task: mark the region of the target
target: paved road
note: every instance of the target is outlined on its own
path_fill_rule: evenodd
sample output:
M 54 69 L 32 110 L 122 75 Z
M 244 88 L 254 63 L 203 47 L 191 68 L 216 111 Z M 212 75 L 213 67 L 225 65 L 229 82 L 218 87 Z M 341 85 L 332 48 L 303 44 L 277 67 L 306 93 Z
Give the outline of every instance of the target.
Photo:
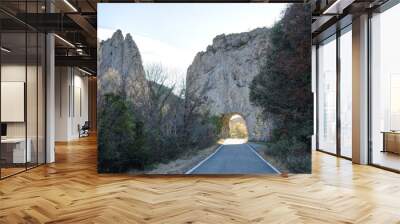
M 234 144 L 232 145 L 222 145 L 216 152 L 208 158 L 197 165 L 188 172 L 190 174 L 269 174 L 275 174 L 278 172 L 262 159 L 256 153 L 248 144 Z

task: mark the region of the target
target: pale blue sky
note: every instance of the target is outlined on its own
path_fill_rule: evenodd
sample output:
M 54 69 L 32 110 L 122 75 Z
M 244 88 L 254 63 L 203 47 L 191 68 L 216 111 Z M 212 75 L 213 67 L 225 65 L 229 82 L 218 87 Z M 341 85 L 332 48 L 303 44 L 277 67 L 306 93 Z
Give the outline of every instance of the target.
M 179 4 L 161 4 L 141 3 L 137 4 L 125 3 L 98 3 L 98 37 L 102 40 L 109 38 L 116 29 L 121 29 L 124 34 L 130 33 L 139 48 L 144 64 L 160 63 L 174 73 L 179 73 L 180 78 L 185 75 L 187 67 L 191 64 L 196 53 L 205 50 L 207 46 L 211 44 L 214 37 L 220 34 L 236 33 L 249 31 L 258 27 L 271 26 L 281 18 L 282 11 L 286 8 L 286 4 L 270 3 L 242 3 L 220 4 L 181 3 Z

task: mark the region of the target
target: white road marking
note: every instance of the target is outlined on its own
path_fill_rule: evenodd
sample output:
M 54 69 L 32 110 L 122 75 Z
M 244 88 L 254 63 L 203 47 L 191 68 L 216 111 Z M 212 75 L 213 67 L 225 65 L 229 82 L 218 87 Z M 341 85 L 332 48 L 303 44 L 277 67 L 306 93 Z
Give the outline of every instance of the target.
M 268 162 L 260 155 L 259 155 L 255 149 L 253 148 L 254 147 L 248 144 L 246 144 L 251 150 L 253 153 L 254 153 L 263 161 L 275 171 L 276 173 L 280 174 L 282 173 L 278 170 Z
M 274 170 L 277 174 L 281 174 L 282 173 L 267 161 L 260 155 L 257 152 L 254 148 L 254 147 L 249 144 L 243 144 L 249 147 L 252 152 L 266 164 Z M 191 169 L 184 174 L 190 174 L 194 172 L 195 170 L 212 157 L 225 145 L 220 145 L 215 151 L 215 152 L 211 154 L 206 158 L 199 163 Z
M 199 163 L 194 167 L 185 173 L 186 174 L 190 174 L 196 169 L 209 159 L 217 153 L 224 145 L 220 145 L 215 151 L 215 152 L 211 154 L 206 158 Z

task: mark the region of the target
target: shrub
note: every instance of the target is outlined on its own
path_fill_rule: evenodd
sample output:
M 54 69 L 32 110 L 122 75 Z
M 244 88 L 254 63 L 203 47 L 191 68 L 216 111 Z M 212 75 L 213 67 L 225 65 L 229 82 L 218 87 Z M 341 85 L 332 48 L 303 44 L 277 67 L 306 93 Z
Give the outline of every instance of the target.
M 311 153 L 309 149 L 309 145 L 308 145 L 303 141 L 301 141 L 294 137 L 289 138 L 285 136 L 275 141 L 267 143 L 267 148 L 265 154 L 273 157 L 278 161 L 283 164 L 285 164 L 289 171 L 293 173 L 311 173 Z
M 284 162 L 291 172 L 311 172 L 311 138 L 313 126 L 313 99 L 311 91 L 311 41 L 310 37 L 311 17 L 309 5 L 294 4 L 288 7 L 282 19 L 271 28 L 270 35 L 271 42 L 268 50 L 265 56 L 266 60 L 259 73 L 253 80 L 250 89 L 250 101 L 263 109 L 263 113 L 265 117 L 272 114 L 275 119 L 273 133 L 268 145 L 270 149 L 269 152 Z
M 123 172 L 133 167 L 144 167 L 148 156 L 144 147 L 143 125 L 135 120 L 134 115 L 129 109 L 129 104 L 120 96 L 112 94 L 108 94 L 104 96 L 103 105 L 99 107 L 99 121 L 98 127 L 99 131 L 98 136 L 98 168 L 99 172 Z

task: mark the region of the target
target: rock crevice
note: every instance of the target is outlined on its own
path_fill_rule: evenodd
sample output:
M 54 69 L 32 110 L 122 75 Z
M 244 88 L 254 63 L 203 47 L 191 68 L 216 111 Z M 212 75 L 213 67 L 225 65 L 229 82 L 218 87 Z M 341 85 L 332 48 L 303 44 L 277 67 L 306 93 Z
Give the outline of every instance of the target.
M 133 40 L 130 34 L 128 34 L 124 37 L 121 31 L 117 30 L 110 39 L 103 41 L 99 44 L 98 59 L 98 92 L 100 97 L 105 94 L 110 93 L 115 93 L 113 94 L 121 93 L 125 95 L 127 99 L 134 101 L 134 99 L 141 99 L 145 98 L 148 92 L 148 83 L 147 83 L 140 53 L 136 44 Z

